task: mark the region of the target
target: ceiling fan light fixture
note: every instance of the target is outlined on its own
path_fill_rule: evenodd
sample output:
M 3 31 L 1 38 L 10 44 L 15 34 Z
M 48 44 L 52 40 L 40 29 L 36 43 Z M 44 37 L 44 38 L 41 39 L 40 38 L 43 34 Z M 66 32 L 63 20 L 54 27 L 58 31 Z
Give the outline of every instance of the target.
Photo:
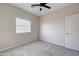
M 42 8 L 40 8 L 40 11 L 42 11 Z

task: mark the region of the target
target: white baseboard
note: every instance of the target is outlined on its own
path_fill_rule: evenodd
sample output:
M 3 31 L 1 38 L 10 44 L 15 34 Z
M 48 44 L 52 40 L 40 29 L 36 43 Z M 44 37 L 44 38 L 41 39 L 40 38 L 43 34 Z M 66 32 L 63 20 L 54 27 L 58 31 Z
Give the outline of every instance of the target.
M 66 48 L 69 49 L 77 51 L 79 51 L 79 50 L 72 49 L 67 47 L 64 45 L 57 44 L 53 42 L 53 43 L 49 41 L 43 40 L 41 41 L 49 42 L 49 43 L 58 45 Z
M 58 44 L 55 42 L 52 43 L 51 41 L 43 40 L 42 41 L 48 42 L 52 44 L 54 44 L 65 47 L 65 45 Z
M 8 50 L 11 49 L 22 46 L 28 44 L 32 42 L 36 41 L 38 40 L 34 40 L 29 42 L 24 42 L 20 44 L 8 47 L 4 49 L 0 50 L 0 52 L 3 52 Z

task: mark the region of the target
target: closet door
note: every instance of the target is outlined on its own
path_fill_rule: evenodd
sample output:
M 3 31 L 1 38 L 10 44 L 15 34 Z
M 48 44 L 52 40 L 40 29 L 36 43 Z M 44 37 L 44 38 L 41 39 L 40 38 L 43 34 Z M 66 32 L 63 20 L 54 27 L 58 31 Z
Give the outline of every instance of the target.
M 65 19 L 65 46 L 68 48 L 72 49 L 79 50 L 79 14 L 72 14 L 74 15 L 66 16 Z

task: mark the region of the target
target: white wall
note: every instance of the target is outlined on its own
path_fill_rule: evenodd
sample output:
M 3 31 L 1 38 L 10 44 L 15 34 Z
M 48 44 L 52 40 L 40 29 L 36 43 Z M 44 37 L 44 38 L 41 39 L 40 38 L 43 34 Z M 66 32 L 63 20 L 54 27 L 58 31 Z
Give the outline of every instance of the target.
M 38 39 L 38 17 L 30 13 L 24 11 L 20 9 L 7 4 L 0 4 L 0 51 L 3 50 L 13 47 L 23 44 L 28 43 L 30 42 Z M 17 17 L 30 20 L 32 23 L 32 32 L 30 33 L 16 34 L 16 17 Z
M 41 16 L 39 17 L 40 21 L 40 39 L 45 41 L 57 44 L 63 46 L 65 45 L 65 18 L 64 20 L 65 16 L 72 14 L 74 14 L 79 13 L 79 4 L 74 4 L 74 5 L 67 7 L 61 9 L 47 15 Z

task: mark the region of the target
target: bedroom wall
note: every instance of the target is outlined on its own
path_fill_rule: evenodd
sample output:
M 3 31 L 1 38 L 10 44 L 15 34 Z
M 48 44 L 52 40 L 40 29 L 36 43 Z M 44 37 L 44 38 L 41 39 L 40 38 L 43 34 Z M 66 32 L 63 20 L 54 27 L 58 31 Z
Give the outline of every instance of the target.
M 24 44 L 37 40 L 38 40 L 38 17 L 32 14 L 20 9 L 15 7 L 8 4 L 0 4 L 0 51 L 1 51 L 14 47 Z M 16 17 L 21 18 L 28 20 L 30 20 L 32 23 L 32 32 L 30 33 L 24 33 L 16 34 Z
M 39 17 L 40 21 L 40 39 L 44 41 L 50 42 L 58 45 L 64 46 L 65 44 L 65 18 L 64 20 L 65 16 L 73 14 L 79 13 L 79 4 L 74 4 L 74 5 L 63 8 L 49 14 L 42 16 Z

